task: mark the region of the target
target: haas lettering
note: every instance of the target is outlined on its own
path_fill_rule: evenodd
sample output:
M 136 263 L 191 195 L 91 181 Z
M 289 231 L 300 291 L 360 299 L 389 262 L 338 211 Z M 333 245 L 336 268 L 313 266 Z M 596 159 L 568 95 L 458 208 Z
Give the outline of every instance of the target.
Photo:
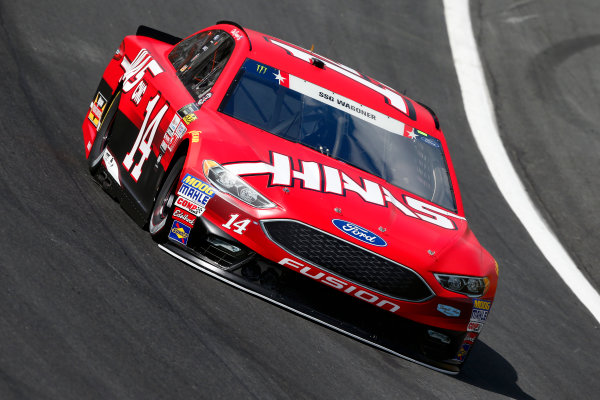
M 465 218 L 443 209 L 421 201 L 406 195 L 402 196 L 402 201 L 394 197 L 389 190 L 375 182 L 361 178 L 359 183 L 343 172 L 335 168 L 314 162 L 300 161 L 301 171 L 292 170 L 292 158 L 272 151 L 271 156 L 272 162 L 250 162 L 232 163 L 225 166 L 229 171 L 239 176 L 248 175 L 269 175 L 269 186 L 293 186 L 296 180 L 301 180 L 301 188 L 345 196 L 348 191 L 356 193 L 360 198 L 366 202 L 386 207 L 391 204 L 407 216 L 425 221 L 445 229 L 456 230 L 456 225 L 449 217 L 461 220 Z

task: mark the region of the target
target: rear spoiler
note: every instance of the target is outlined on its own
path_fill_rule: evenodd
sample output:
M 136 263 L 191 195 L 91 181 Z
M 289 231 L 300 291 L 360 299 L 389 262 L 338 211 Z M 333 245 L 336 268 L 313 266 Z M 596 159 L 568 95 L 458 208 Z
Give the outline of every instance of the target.
M 174 45 L 180 42 L 183 38 L 180 38 L 144 25 L 140 25 L 137 30 L 136 33 L 137 36 L 142 36 L 151 38 L 169 44 Z

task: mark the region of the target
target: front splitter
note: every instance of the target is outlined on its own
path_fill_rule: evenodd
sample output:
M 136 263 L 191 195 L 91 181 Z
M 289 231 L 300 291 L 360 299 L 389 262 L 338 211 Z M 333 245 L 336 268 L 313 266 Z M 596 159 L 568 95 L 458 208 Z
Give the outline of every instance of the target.
M 448 360 L 434 360 L 424 355 L 418 344 L 420 335 L 429 327 L 405 319 L 386 311 L 378 309 L 364 302 L 333 290 L 299 274 L 281 267 L 278 280 L 244 276 L 240 271 L 228 271 L 221 269 L 207 261 L 190 254 L 176 244 L 168 242 L 158 245 L 162 250 L 192 267 L 230 285 L 325 326 L 367 344 L 407 360 L 445 374 L 454 375 L 460 373 L 460 365 Z M 265 264 L 269 268 L 276 268 L 276 266 Z

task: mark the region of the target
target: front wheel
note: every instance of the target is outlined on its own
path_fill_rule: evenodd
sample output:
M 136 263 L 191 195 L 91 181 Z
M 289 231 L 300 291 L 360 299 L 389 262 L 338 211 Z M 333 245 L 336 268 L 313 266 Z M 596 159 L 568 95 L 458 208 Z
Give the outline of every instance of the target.
M 148 226 L 149 231 L 153 239 L 159 243 L 166 242 L 169 230 L 169 225 L 172 220 L 171 216 L 176 196 L 176 190 L 183 167 L 185 161 L 185 157 L 180 157 L 177 161 L 173 163 L 165 179 L 157 196 L 149 219 Z

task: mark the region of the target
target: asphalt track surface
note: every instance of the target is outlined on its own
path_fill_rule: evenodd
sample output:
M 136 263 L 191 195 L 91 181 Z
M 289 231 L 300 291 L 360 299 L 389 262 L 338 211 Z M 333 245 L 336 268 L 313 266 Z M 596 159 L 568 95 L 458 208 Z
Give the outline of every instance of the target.
M 476 148 L 465 117 L 446 32 L 441 1 L 288 1 L 186 2 L 141 1 L 125 4 L 71 1 L 42 2 L 0 1 L 0 234 L 0 398 L 100 399 L 111 398 L 482 398 L 596 398 L 600 392 L 600 331 L 598 324 L 554 272 L 501 197 Z M 140 23 L 183 36 L 222 19 L 235 20 L 246 26 L 307 47 L 376 78 L 433 107 L 441 119 L 461 185 L 467 216 L 476 235 L 500 263 L 500 284 L 493 310 L 462 374 L 457 377 L 443 375 L 365 345 L 243 293 L 194 270 L 163 253 L 90 178 L 87 171 L 80 126 L 103 69 L 124 35 L 133 33 Z M 600 4 L 596 0 L 528 2 L 471 2 L 473 20 L 503 139 L 518 171 L 538 206 L 596 290 L 600 285 L 597 249 L 600 218 L 595 210 L 600 196 L 599 74 Z

